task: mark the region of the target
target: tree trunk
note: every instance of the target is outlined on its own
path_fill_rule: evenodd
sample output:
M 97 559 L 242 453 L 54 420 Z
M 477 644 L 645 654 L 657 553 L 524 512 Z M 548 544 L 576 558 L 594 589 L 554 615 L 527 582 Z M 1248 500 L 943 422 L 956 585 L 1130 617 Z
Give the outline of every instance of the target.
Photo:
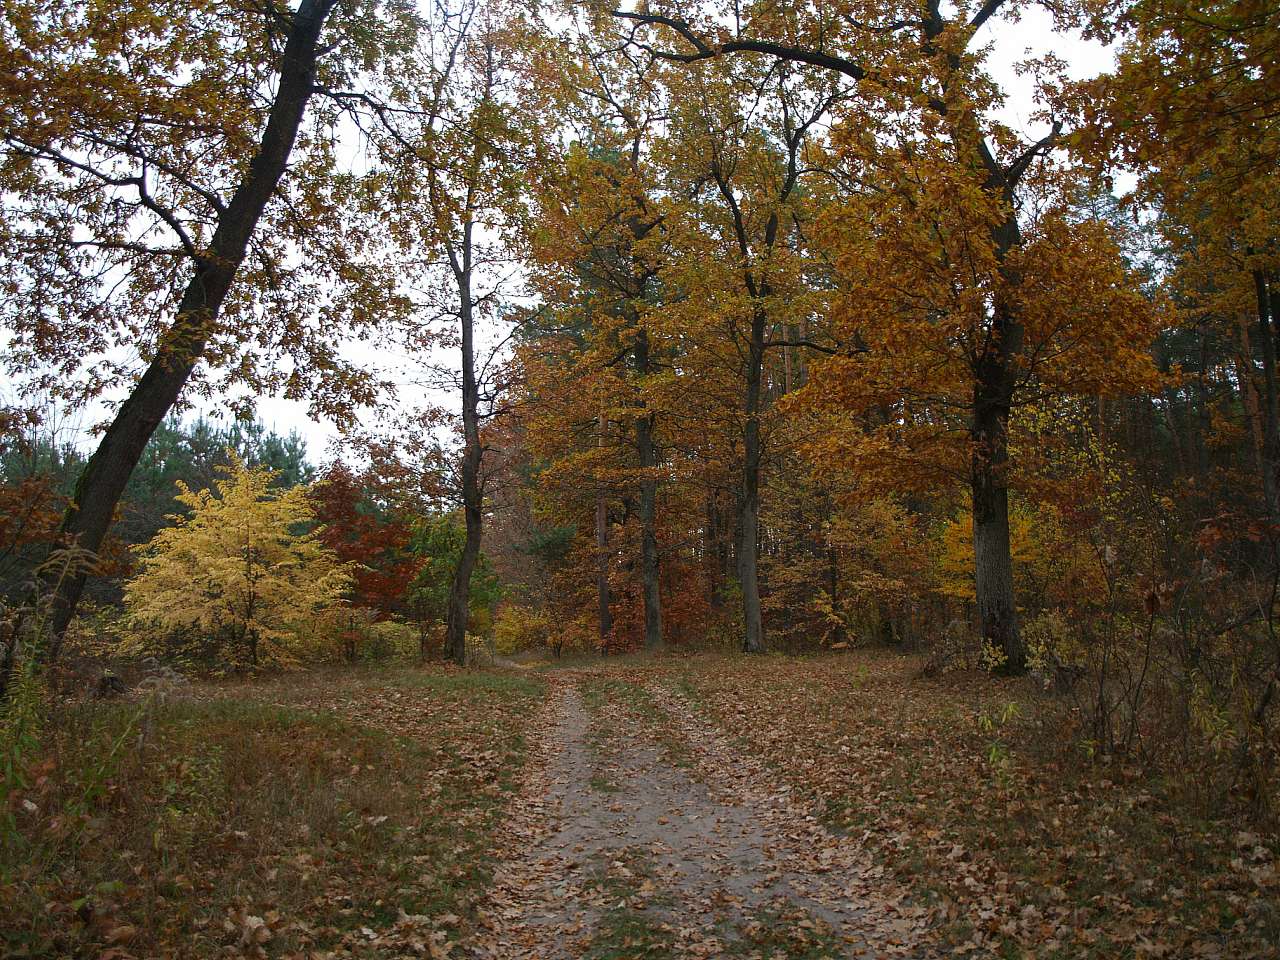
M 612 623 L 609 575 L 607 506 L 603 489 L 597 491 L 595 510 L 595 528 L 597 552 L 597 589 L 599 634 L 601 641 L 602 649 L 606 648 L 612 629 Z M 604 447 L 607 419 L 604 409 L 599 413 L 599 428 L 598 447 Z
M 1015 676 L 1026 672 L 1026 653 L 1019 629 L 1014 588 L 1009 521 L 1008 486 L 1008 426 L 1017 373 L 1017 357 L 1021 349 L 1024 331 L 1012 304 L 997 301 L 984 348 L 973 366 L 974 385 L 971 430 L 971 484 L 973 540 L 975 564 L 975 595 L 982 639 L 1005 655 L 1001 671 Z M 1002 188 L 1008 210 L 1004 221 L 993 229 L 992 237 L 1000 262 L 1000 276 L 1010 290 L 1020 289 L 1023 279 L 1006 257 L 1022 243 L 1010 184 L 1003 180 L 988 185 Z
M 839 557 L 837 551 L 828 538 L 826 546 L 827 573 L 829 597 L 832 615 L 834 619 L 832 624 L 831 639 L 833 644 L 843 643 L 847 642 L 845 627 L 843 620 L 840 616 L 839 575 Z
M 461 253 L 454 266 L 459 295 L 461 339 L 462 406 L 464 447 L 461 463 L 462 496 L 466 531 L 464 546 L 451 584 L 446 617 L 445 654 L 459 664 L 466 664 L 466 632 L 469 616 L 469 586 L 480 552 L 482 532 L 482 493 L 480 479 L 482 452 L 479 433 L 478 388 L 475 371 L 474 346 L 474 307 L 471 290 L 472 223 L 468 222 L 464 227 Z
M 59 541 L 95 554 L 100 550 L 126 484 L 154 430 L 170 411 L 202 355 L 255 229 L 285 170 L 314 85 L 320 32 L 337 0 L 304 0 L 293 19 L 280 64 L 279 85 L 258 150 L 218 221 L 207 251 L 195 264 L 195 272 L 180 300 L 174 322 L 158 342 L 155 357 L 114 418 L 82 472 L 60 531 Z M 62 578 L 52 599 L 51 619 L 52 636 L 45 656 L 51 661 L 57 657 L 65 630 L 73 616 L 88 576 L 84 569 Z
M 1264 440 L 1263 436 L 1261 399 L 1255 377 L 1254 353 L 1248 331 L 1248 317 L 1242 314 L 1239 321 L 1241 348 L 1236 355 L 1234 363 L 1245 421 L 1246 431 L 1252 441 L 1253 465 L 1260 478 L 1265 481 L 1263 465 Z
M 1006 659 L 1002 669 L 1013 675 L 1026 670 L 1026 655 L 1018 629 L 1013 581 L 1006 472 L 1007 464 L 1007 427 L 1009 411 L 1007 396 L 999 386 L 994 389 L 980 379 L 975 389 L 972 432 L 971 481 L 976 600 L 983 640 L 1003 652 Z
M 1261 419 L 1262 423 L 1263 441 L 1260 462 L 1264 494 L 1268 517 L 1274 520 L 1278 516 L 1277 469 L 1280 464 L 1280 425 L 1277 411 L 1278 407 L 1276 376 L 1276 351 L 1274 335 L 1271 326 L 1271 304 L 1266 279 L 1262 272 L 1255 270 L 1253 274 L 1257 304 L 1263 382 Z
M 660 649 L 663 644 L 663 636 L 660 591 L 660 566 L 656 530 L 657 458 L 653 435 L 655 419 L 652 412 L 645 412 L 636 419 L 636 436 L 639 464 L 641 470 L 639 514 L 641 525 L 641 560 L 645 645 L 648 650 Z M 637 333 L 634 351 L 637 371 L 643 376 L 649 372 L 649 345 L 646 331 L 640 329 Z
M 727 562 L 728 549 L 724 539 L 722 515 L 716 491 L 711 489 L 707 495 L 705 507 L 706 513 L 704 532 L 704 548 L 708 582 L 708 603 L 710 610 L 717 614 L 722 610 L 724 602 L 724 584 Z
M 764 329 L 765 319 L 763 310 L 757 309 L 753 314 L 745 386 L 744 452 L 738 561 L 738 570 L 743 602 L 744 626 L 743 651 L 749 653 L 764 653 L 765 640 L 760 601 L 758 569 L 759 535 L 759 479 L 762 455 L 760 429 L 761 384 L 763 376 Z

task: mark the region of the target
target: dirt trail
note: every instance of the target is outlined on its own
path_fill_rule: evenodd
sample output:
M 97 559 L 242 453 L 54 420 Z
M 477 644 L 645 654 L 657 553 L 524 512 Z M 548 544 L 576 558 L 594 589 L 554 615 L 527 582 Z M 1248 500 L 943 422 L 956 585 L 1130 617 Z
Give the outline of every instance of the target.
M 680 696 L 655 684 L 628 687 L 632 700 L 623 702 L 594 675 L 572 674 L 555 678 L 546 713 L 534 723 L 538 740 L 517 812 L 509 826 L 492 899 L 484 915 L 486 934 L 466 948 L 470 956 L 493 958 L 770 957 L 929 957 L 918 941 L 924 914 L 893 896 L 855 838 L 831 835 L 778 785 L 770 773 L 698 718 Z

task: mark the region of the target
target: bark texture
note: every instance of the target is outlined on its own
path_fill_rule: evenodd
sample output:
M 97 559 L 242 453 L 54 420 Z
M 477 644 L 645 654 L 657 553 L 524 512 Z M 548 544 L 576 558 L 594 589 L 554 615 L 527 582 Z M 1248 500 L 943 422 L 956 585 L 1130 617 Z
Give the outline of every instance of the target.
M 464 435 L 464 447 L 460 465 L 460 476 L 465 525 L 465 542 L 451 585 L 446 616 L 445 655 L 461 665 L 466 662 L 466 633 L 469 616 L 470 583 L 480 553 L 483 521 L 483 493 L 480 474 L 483 453 L 479 429 L 479 393 L 475 367 L 474 342 L 474 301 L 472 295 L 472 223 L 464 225 L 460 251 L 449 250 L 459 294 L 459 313 L 461 341 L 462 408 Z

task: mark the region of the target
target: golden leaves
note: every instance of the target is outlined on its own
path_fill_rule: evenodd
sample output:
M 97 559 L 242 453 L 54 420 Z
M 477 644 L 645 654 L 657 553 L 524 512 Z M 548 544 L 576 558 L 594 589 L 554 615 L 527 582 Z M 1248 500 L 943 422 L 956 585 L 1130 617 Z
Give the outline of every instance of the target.
M 321 542 L 318 531 L 300 532 L 315 519 L 305 488 L 272 489 L 273 473 L 264 467 L 249 468 L 233 455 L 233 464 L 211 490 L 193 491 L 180 481 L 178 500 L 192 511 L 189 516 L 175 516 L 173 525 L 163 528 L 149 544 L 138 548 L 140 571 L 126 586 L 125 602 L 139 626 L 131 645 L 141 650 L 156 646 L 163 638 L 154 632 L 194 632 L 198 643 L 212 642 L 230 664 L 241 667 L 294 662 L 323 626 L 323 617 L 351 587 L 350 565 L 341 564 Z

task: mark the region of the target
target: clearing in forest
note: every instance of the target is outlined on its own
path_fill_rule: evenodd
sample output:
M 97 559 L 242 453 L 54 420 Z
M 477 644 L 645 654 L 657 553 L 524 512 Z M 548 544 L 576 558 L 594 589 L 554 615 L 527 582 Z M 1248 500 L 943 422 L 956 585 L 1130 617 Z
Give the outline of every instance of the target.
M 1174 790 L 1116 764 L 1089 763 L 1053 751 L 1072 708 L 1026 681 L 973 676 L 926 681 L 915 658 L 860 651 L 818 658 L 684 656 L 497 671 L 443 667 L 318 671 L 259 681 L 187 686 L 117 701 L 67 700 L 51 710 L 27 786 L 10 796 L 11 824 L 0 848 L 0 954 L 138 960 L 151 957 L 428 958 L 696 958 L 1161 957 L 1276 958 L 1280 935 L 1277 838 L 1201 811 Z

